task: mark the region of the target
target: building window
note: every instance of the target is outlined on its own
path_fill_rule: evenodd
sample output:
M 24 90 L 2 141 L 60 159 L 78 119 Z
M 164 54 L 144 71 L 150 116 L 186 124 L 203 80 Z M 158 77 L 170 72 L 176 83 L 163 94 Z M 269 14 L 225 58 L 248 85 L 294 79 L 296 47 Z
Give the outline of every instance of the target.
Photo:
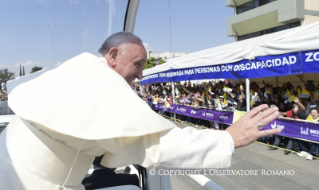
M 237 14 L 241 14 L 242 13 L 253 9 L 266 4 L 270 3 L 274 1 L 278 1 L 276 0 L 255 0 L 251 1 L 242 5 L 236 7 L 236 12 Z
M 300 26 L 300 21 L 297 22 L 288 24 L 272 28 L 261 31 L 256 32 L 240 36 L 238 36 L 238 41 L 249 39 L 255 37 L 261 36 L 265 34 L 268 34 L 277 32 L 288 29 Z

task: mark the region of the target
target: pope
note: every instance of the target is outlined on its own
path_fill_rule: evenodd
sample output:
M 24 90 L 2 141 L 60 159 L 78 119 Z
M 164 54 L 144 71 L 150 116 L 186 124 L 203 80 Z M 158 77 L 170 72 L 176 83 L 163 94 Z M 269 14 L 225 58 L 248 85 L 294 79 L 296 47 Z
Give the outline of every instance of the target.
M 255 108 L 232 125 L 225 131 L 199 130 L 189 127 L 181 129 L 168 120 L 158 115 L 133 92 L 129 84 L 136 78 L 141 79 L 143 68 L 146 62 L 146 51 L 141 40 L 133 34 L 126 32 L 121 32 L 112 35 L 106 39 L 99 50 L 103 58 L 87 53 L 83 53 L 68 60 L 54 69 L 18 79 L 7 84 L 9 95 L 9 106 L 16 115 L 0 136 L 0 189 L 19 190 L 23 189 L 42 190 L 55 190 L 59 189 L 76 190 L 85 190 L 81 183 L 96 156 L 104 155 L 100 165 L 111 168 L 134 164 L 149 168 L 156 166 L 166 168 L 211 168 L 218 169 L 230 167 L 232 154 L 235 149 L 249 144 L 262 137 L 279 133 L 281 129 L 275 129 L 260 131 L 260 129 L 279 116 L 278 108 L 268 108 L 267 104 Z M 83 99 L 84 92 L 90 94 L 90 99 Z

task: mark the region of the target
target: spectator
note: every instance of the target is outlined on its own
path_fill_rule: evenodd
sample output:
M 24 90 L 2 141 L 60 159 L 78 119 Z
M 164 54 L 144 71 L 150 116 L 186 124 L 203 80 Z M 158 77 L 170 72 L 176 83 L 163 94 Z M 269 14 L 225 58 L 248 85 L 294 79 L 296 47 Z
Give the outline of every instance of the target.
M 248 110 L 246 109 L 247 105 L 246 107 L 247 104 L 245 99 L 245 95 L 244 95 L 243 91 L 241 91 L 241 95 L 240 93 L 238 100 L 232 93 L 228 92 L 227 93 L 232 97 L 227 99 L 229 99 L 233 102 L 236 102 L 237 104 L 236 108 L 238 108 L 236 109 L 240 111 L 244 111 Z
M 150 92 L 147 92 L 147 96 L 146 97 L 148 105 L 152 108 L 152 97 Z
M 296 104 L 293 104 L 292 109 L 292 110 L 280 114 L 285 115 L 289 118 L 298 119 L 300 119 L 297 115 L 299 111 L 299 106 L 303 108 L 303 110 L 305 110 L 304 106 L 300 103 L 298 97 L 296 97 L 294 101 L 295 101 Z M 273 145 L 275 147 L 271 147 L 272 150 L 276 150 L 279 145 L 280 141 L 284 138 L 282 136 L 276 135 L 275 136 L 275 141 Z M 288 138 L 288 143 L 286 149 L 290 150 L 292 149 L 293 141 L 291 138 Z M 290 152 L 286 150 L 284 151 L 285 155 L 288 155 Z
M 306 157 L 307 160 L 312 160 L 312 155 L 314 152 L 316 145 L 316 144 L 303 141 L 299 140 L 298 139 L 298 144 L 301 150 L 301 152 L 296 155 L 303 157 Z M 308 115 L 300 113 L 296 114 L 302 119 L 305 119 L 310 116 L 311 116 L 314 122 L 318 122 L 319 120 L 319 116 L 318 109 L 314 108 L 312 108 L 310 114 L 311 115 Z
M 1 83 L 1 91 L 7 91 L 6 85 L 7 81 L 5 81 Z

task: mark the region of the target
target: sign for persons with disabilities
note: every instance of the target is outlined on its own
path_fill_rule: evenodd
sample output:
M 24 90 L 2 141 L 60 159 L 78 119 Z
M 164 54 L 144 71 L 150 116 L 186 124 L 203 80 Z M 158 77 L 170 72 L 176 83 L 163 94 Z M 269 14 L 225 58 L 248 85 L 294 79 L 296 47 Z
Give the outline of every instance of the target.
M 314 73 L 319 72 L 319 50 L 313 50 L 315 51 L 310 51 L 290 53 L 279 55 L 273 55 L 256 57 L 255 59 L 251 60 L 246 59 L 233 63 L 217 65 L 188 68 L 180 69 L 173 69 L 166 71 L 155 73 L 145 76 L 141 80 L 141 85 L 152 83 L 175 81 L 182 81 L 204 79 L 218 79 L 222 78 L 233 79 L 256 78 L 264 77 L 279 76 L 296 74 L 305 73 Z

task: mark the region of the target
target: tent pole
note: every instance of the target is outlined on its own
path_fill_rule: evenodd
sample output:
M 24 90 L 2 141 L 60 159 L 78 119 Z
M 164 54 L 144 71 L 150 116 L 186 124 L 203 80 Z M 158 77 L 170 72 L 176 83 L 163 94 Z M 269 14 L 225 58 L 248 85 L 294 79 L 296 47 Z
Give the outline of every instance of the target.
M 248 78 L 246 78 L 246 111 L 249 112 L 250 110 L 250 85 L 249 87 L 250 83 L 250 82 Z
M 172 87 L 172 92 L 173 100 L 173 104 L 175 104 L 175 92 L 174 87 L 174 83 L 173 81 L 171 85 Z M 176 121 L 176 115 L 174 111 L 174 115 L 173 118 L 174 116 L 174 121 Z

